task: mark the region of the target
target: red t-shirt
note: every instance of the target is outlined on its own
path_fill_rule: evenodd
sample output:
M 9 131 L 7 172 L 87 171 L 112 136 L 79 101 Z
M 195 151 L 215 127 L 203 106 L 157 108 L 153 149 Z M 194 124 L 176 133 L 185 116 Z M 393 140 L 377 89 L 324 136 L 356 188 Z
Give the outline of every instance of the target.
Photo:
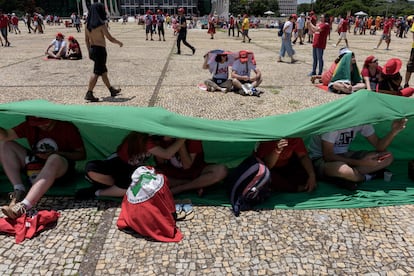
M 13 128 L 13 129 L 19 138 L 26 138 L 32 148 L 37 150 L 42 151 L 42 149 L 52 148 L 56 151 L 68 152 L 72 152 L 79 149 L 84 147 L 83 141 L 79 132 L 76 126 L 69 122 L 60 121 L 56 121 L 55 125 L 51 131 L 44 131 L 37 127 L 33 127 L 26 121 L 17 126 Z
M 299 157 L 303 156 L 308 154 L 307 150 L 302 139 L 300 138 L 287 138 L 288 142 L 288 146 L 284 147 L 274 167 L 282 167 L 288 164 L 289 161 L 293 154 L 295 154 Z M 267 141 L 265 142 L 261 142 L 257 148 L 255 152 L 255 156 L 263 160 L 265 156 L 272 154 L 277 146 L 278 141 Z M 273 168 L 268 168 L 271 169 Z
M 201 141 L 197 140 L 186 140 L 185 144 L 187 148 L 188 154 L 196 154 L 195 159 L 193 162 L 191 167 L 187 169 L 184 169 L 182 164 L 180 155 L 177 153 L 170 159 L 161 164 L 157 164 L 160 171 L 168 177 L 171 177 L 179 179 L 193 179 L 199 176 L 201 172 L 204 168 L 206 164 L 204 160 L 204 153 Z M 175 140 L 169 141 L 162 141 L 160 146 L 166 148 L 172 144 Z
M 340 27 L 339 32 L 347 32 L 348 30 L 348 19 L 344 18 L 346 19 L 342 19 L 341 28 Z
M 392 20 L 387 20 L 384 25 L 383 34 L 389 34 L 392 26 L 393 24 Z
M 19 20 L 17 16 L 13 16 L 11 19 L 13 25 L 18 25 L 18 22 Z
M 0 16 L 0 28 L 4 28 L 8 26 L 8 19 L 7 15 L 4 15 L 4 14 Z
M 156 146 L 157 146 L 151 138 L 148 138 L 148 140 L 146 146 L 146 152 L 129 157 L 128 154 L 128 142 L 126 141 L 118 147 L 117 153 L 118 157 L 124 162 L 130 165 L 135 166 L 141 165 L 145 164 L 152 155 L 152 154 L 148 151 Z
M 330 30 L 330 27 L 328 23 L 320 23 L 318 26 L 320 30 L 319 32 L 314 33 L 313 46 L 315 48 L 325 49 L 326 48 L 327 40 Z

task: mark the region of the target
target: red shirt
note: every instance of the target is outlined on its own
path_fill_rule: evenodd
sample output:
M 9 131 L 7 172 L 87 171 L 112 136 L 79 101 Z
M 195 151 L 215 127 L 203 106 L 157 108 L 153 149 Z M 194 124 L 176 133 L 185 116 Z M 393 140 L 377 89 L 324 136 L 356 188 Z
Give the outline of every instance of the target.
M 314 33 L 313 46 L 315 48 L 325 49 L 326 48 L 327 40 L 330 30 L 330 27 L 328 23 L 323 23 L 321 22 L 318 26 L 320 30 L 319 32 Z
M 76 126 L 69 122 L 57 121 L 55 125 L 51 131 L 45 131 L 37 127 L 33 127 L 26 121 L 17 126 L 13 128 L 13 129 L 19 138 L 26 138 L 28 141 L 30 146 L 34 149 L 41 147 L 49 146 L 53 147 L 58 146 L 54 150 L 65 152 L 72 152 L 84 147 L 83 141 L 79 132 Z
M 134 156 L 129 156 L 128 153 L 128 142 L 126 141 L 118 147 L 117 153 L 118 157 L 124 162 L 130 165 L 135 166 L 141 165 L 145 164 L 152 155 L 152 154 L 148 152 L 148 151 L 156 146 L 157 146 L 153 141 L 152 139 L 148 138 L 148 140 L 146 146 L 146 151 L 142 153 L 138 154 Z
M 8 19 L 7 15 L 3 15 L 5 14 L 1 15 L 0 16 L 0 28 L 6 28 L 8 25 Z
M 344 18 L 346 19 L 342 19 L 341 28 L 340 26 L 339 32 L 347 32 L 348 30 L 348 19 Z
M 390 34 L 391 29 L 393 24 L 392 20 L 387 20 L 384 25 L 383 34 Z
M 288 146 L 286 146 L 280 154 L 278 159 L 274 167 L 282 167 L 288 164 L 289 161 L 293 154 L 295 154 L 299 157 L 303 156 L 308 154 L 307 150 L 302 139 L 300 138 L 287 138 L 288 142 Z M 255 156 L 263 160 L 267 156 L 273 153 L 277 146 L 278 140 L 272 141 L 261 142 L 255 152 Z M 271 169 L 273 168 L 268 168 Z
M 19 20 L 17 16 L 12 16 L 11 21 L 13 25 L 18 25 L 18 22 Z

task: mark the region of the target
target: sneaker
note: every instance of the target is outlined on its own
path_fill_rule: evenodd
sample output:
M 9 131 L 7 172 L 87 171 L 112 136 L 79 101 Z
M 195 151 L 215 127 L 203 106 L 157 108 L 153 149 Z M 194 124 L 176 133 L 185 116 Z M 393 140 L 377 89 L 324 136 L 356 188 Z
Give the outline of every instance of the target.
M 94 97 L 93 93 L 92 91 L 88 91 L 85 96 L 84 99 L 89 101 L 92 102 L 98 102 L 99 100 L 99 98 Z
M 196 49 L 194 48 L 192 48 L 192 54 L 194 55 L 196 51 Z
M 406 82 L 404 85 L 404 88 L 408 88 L 409 86 L 408 82 L 407 84 Z
M 26 214 L 26 206 L 21 202 L 19 202 L 12 206 L 4 206 L 0 209 L 3 213 L 5 215 L 9 218 L 14 220 L 20 217 L 24 214 Z
M 11 201 L 10 202 L 9 206 L 13 206 L 17 203 L 23 200 L 25 196 L 26 192 L 21 190 L 19 190 L 17 189 L 10 193 L 9 192 L 9 197 Z
M 386 169 L 382 169 L 375 172 L 367 174 L 371 176 L 370 180 L 379 179 L 383 179 L 384 177 L 384 173 L 386 172 L 390 172 L 390 170 Z
M 251 40 L 250 37 L 248 41 L 250 44 Z
M 111 86 L 109 89 L 110 91 L 111 97 L 114 97 L 118 95 L 121 91 L 121 89 L 116 89 Z

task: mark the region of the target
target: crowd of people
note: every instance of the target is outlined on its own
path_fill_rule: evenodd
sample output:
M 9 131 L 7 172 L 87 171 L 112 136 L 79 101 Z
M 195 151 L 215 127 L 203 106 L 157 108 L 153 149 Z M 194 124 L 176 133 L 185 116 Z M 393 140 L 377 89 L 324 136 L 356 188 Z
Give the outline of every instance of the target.
M 272 181 L 272 192 L 310 192 L 317 188 L 317 180 L 323 180 L 351 190 L 357 189 L 361 183 L 382 177 L 395 157 L 387 149 L 399 132 L 405 128 L 407 119 L 393 120 L 389 133 L 379 138 L 371 125 L 356 126 L 313 136 L 308 148 L 301 137 L 278 139 L 273 141 L 259 142 L 252 153 L 270 169 Z M 1 207 L 2 212 L 12 220 L 24 214 L 34 206 L 52 185 L 57 185 L 74 174 L 75 162 L 87 159 L 82 137 L 74 123 L 27 115 L 25 121 L 10 129 L 0 128 L 0 162 L 13 187 L 9 205 Z M 85 167 L 85 175 L 92 186 L 78 191 L 76 196 L 81 199 L 105 196 L 123 197 L 130 183 L 132 174 L 139 166 L 146 165 L 152 157 L 158 171 L 168 177 L 172 194 L 194 191 L 200 196 L 205 193 L 205 188 L 222 182 L 227 177 L 228 169 L 224 164 L 210 164 L 205 161 L 202 141 L 174 137 L 160 136 L 131 131 L 106 160 L 89 160 Z M 332 17 L 320 15 L 319 20 L 312 11 L 308 18 L 303 14 L 289 16 L 282 28 L 281 49 L 278 56 L 278 62 L 287 54 L 292 64 L 296 62 L 293 46 L 299 38 L 299 46 L 306 43 L 306 33 L 312 45 L 313 65 L 309 75 L 312 80 L 319 78 L 331 92 L 349 94 L 364 89 L 395 95 L 410 95 L 409 79 L 414 69 L 414 46 L 407 68 L 404 85 L 400 70 L 403 62 L 397 58 L 391 58 L 382 66 L 378 66 L 378 59 L 373 55 L 366 57 L 361 73 L 356 62 L 356 53 L 352 51 L 346 36 L 349 32 L 349 20 L 348 16 L 340 17 L 337 30 L 339 37 L 335 47 L 343 41 L 347 47 L 341 48 L 337 58 L 325 72 L 323 54 L 332 29 Z M 254 95 L 263 80 L 262 73 L 257 67 L 253 52 L 246 50 L 236 51 L 212 50 L 204 55 L 203 69 L 209 70 L 212 77 L 204 81 L 208 91 L 237 92 L 246 95 Z M 100 76 L 113 98 L 122 91 L 113 87 L 108 79 L 106 39 L 122 47 L 123 43 L 111 35 L 107 23 L 107 15 L 103 3 L 94 3 L 90 8 L 85 24 L 85 41 L 89 57 L 95 63 L 84 100 L 94 102 L 100 100 L 92 93 Z M 158 32 L 158 41 L 165 40 L 164 24 L 175 25 L 177 54 L 181 54 L 181 42 L 195 54 L 196 48 L 187 42 L 187 21 L 184 8 L 179 8 L 176 22 L 171 21 L 161 10 L 147 12 L 144 18 L 146 40 L 154 40 L 153 34 Z M 50 59 L 81 59 L 82 55 L 80 44 L 73 36 L 69 36 L 67 44 L 63 34 L 59 32 L 44 52 Z M 246 14 L 237 18 L 229 17 L 228 36 L 241 34 L 243 43 L 252 41 L 249 35 L 250 17 Z M 348 148 L 358 133 L 365 137 L 373 147 L 375 151 L 352 151 Z M 391 38 L 389 33 L 395 24 L 390 17 L 381 25 L 384 32 L 377 47 L 385 40 L 388 49 Z M 215 39 L 217 19 L 215 14 L 210 14 L 208 33 L 210 39 Z M 3 20 L 8 22 L 4 14 L 0 11 L 0 28 L 7 45 L 11 45 L 3 31 Z M 14 141 L 20 138 L 26 138 L 30 148 L 26 148 Z M 20 173 L 23 169 L 26 173 L 31 185 L 29 189 Z M 73 19 L 75 26 L 80 24 L 75 13 Z M 361 28 L 360 20 L 355 27 Z M 34 24 L 40 33 L 39 24 Z

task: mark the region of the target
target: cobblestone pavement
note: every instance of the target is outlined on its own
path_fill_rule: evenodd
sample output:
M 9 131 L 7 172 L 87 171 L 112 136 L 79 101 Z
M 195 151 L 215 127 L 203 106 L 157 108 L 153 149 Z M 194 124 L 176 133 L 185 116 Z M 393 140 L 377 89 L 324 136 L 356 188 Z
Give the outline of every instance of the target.
M 244 212 L 239 218 L 234 217 L 228 207 L 195 206 L 196 217 L 192 220 L 177 223 L 185 238 L 179 243 L 159 243 L 119 231 L 115 226 L 120 210 L 120 203 L 101 201 L 76 201 L 70 197 L 43 197 L 37 208 L 58 210 L 61 214 L 56 227 L 20 244 L 15 244 L 14 237 L 0 235 L 0 275 L 313 275 L 414 275 L 414 232 L 413 219 L 414 207 L 410 205 L 359 209 L 301 210 L 270 210 Z M 292 112 L 342 97 L 315 88 L 305 76 L 311 71 L 311 45 L 296 46 L 298 64 L 276 63 L 277 52 L 280 48 L 280 40 L 276 34 L 277 30 L 251 30 L 252 43 L 242 44 L 240 38 L 228 38 L 225 32 L 218 32 L 215 40 L 211 40 L 204 30 L 189 30 L 188 41 L 198 49 L 194 56 L 184 47 L 180 56 L 174 54 L 175 37 L 167 30 L 167 42 L 145 41 L 143 28 L 132 23 L 125 26 L 113 22 L 110 31 L 126 45 L 122 48 L 108 44 L 110 80 L 123 88 L 121 97 L 111 100 L 100 81 L 95 94 L 103 99 L 103 104 L 142 106 L 160 106 L 185 115 L 219 119 L 240 119 Z M 40 98 L 59 103 L 82 104 L 91 63 L 86 59 L 79 61 L 42 61 L 42 54 L 57 31 L 62 31 L 66 35 L 75 35 L 83 45 L 83 35 L 75 33 L 73 28 L 47 27 L 44 35 L 9 35 L 13 47 L 0 49 L 0 102 Z M 244 48 L 254 51 L 258 64 L 264 75 L 263 88 L 265 92 L 261 98 L 244 97 L 234 94 L 209 93 L 198 90 L 195 86 L 209 75 L 201 69 L 203 53 L 216 47 L 235 51 Z M 400 57 L 406 64 L 411 46 L 411 39 L 393 39 L 390 51 L 372 50 L 380 36 L 357 36 L 349 35 L 350 45 L 355 52 L 360 66 L 367 55 L 375 54 L 382 64 L 390 57 Z M 336 56 L 338 49 L 328 45 L 325 54 L 326 68 Z M 0 200 L 1 205 L 8 203 L 4 195 Z M 330 44 L 338 38 L 333 32 Z

